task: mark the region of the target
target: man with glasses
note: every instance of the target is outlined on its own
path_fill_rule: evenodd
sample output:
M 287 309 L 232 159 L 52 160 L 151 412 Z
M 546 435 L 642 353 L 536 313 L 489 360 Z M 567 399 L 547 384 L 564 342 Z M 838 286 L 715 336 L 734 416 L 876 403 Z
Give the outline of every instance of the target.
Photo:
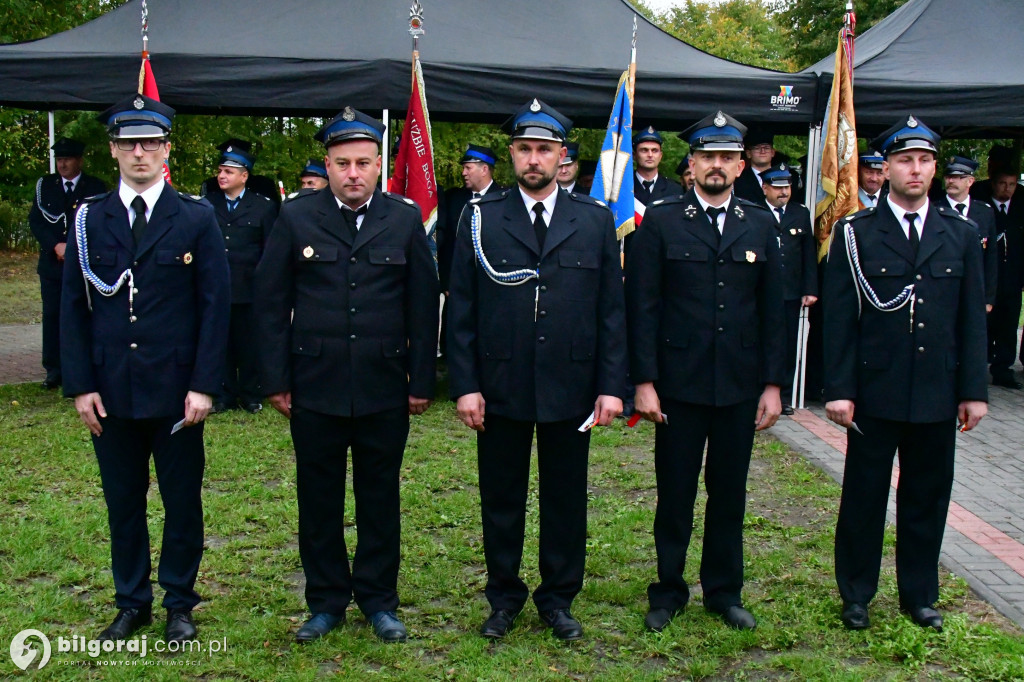
M 984 263 L 986 312 L 991 313 L 996 297 L 998 273 L 998 256 L 995 241 L 996 234 L 995 213 L 990 204 L 970 196 L 970 190 L 974 183 L 975 176 L 979 163 L 975 160 L 959 156 L 952 156 L 948 161 L 944 175 L 945 197 L 951 208 L 974 221 L 979 230 L 979 237 L 982 246 Z
M 37 272 L 39 276 L 42 305 L 42 363 L 46 373 L 43 388 L 54 389 L 61 385 L 59 316 L 66 241 L 78 203 L 84 198 L 104 192 L 106 187 L 98 178 L 82 173 L 84 145 L 80 142 L 62 137 L 52 147 L 56 160 L 57 173 L 41 177 L 36 183 L 34 200 L 29 215 L 29 225 L 40 246 Z
M 120 184 L 115 191 L 88 199 L 79 209 L 67 248 L 61 312 L 61 347 L 64 390 L 91 433 L 108 510 L 117 617 L 98 637 L 102 640 L 123 640 L 151 621 L 150 550 L 146 516 L 150 455 L 154 460 L 165 516 L 159 570 L 167 617 L 165 636 L 168 641 L 193 640 L 197 632 L 190 612 L 201 600 L 194 588 L 204 544 L 201 490 L 205 458 L 203 424 L 223 380 L 230 298 L 228 268 L 222 236 L 212 209 L 204 202 L 178 193 L 163 180 L 162 171 L 171 147 L 168 138 L 175 110 L 147 97 L 134 94 L 99 115 L 111 136 L 110 151 L 120 170 Z
M 763 184 L 761 174 L 767 171 L 771 166 L 775 154 L 774 141 L 774 135 L 764 130 L 752 130 L 748 135 L 745 141 L 746 148 L 745 155 L 748 162 L 743 171 L 735 181 L 735 195 L 759 205 L 763 205 L 766 199 L 762 188 Z

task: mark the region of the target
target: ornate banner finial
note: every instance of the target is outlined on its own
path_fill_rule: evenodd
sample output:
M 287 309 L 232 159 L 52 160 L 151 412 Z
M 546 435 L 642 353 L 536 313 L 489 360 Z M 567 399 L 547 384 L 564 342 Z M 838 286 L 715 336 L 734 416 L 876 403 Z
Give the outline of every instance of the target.
M 637 40 L 637 17 L 634 13 L 633 22 L 632 44 L 632 48 L 635 52 Z
M 423 7 L 418 0 L 414 0 L 410 10 L 410 26 L 409 31 L 415 40 L 424 34 L 423 25 Z
M 148 22 L 148 6 L 146 0 L 142 0 L 141 7 L 141 35 L 143 43 L 143 55 L 148 57 L 148 31 L 149 27 Z

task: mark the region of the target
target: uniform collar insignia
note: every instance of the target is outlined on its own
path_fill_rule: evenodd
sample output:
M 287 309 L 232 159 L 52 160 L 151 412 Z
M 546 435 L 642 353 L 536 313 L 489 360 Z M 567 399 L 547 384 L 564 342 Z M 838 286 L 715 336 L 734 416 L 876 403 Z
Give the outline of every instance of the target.
M 745 214 L 742 208 L 738 205 L 737 204 L 734 208 L 734 212 L 737 217 L 744 220 Z
M 697 208 L 693 204 L 689 204 L 684 210 L 685 215 L 690 219 L 694 218 L 697 212 Z

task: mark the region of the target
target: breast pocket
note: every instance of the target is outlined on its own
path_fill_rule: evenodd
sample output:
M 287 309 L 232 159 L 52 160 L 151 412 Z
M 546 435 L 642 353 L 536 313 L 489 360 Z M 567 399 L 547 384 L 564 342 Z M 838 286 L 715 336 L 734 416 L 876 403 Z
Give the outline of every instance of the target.
M 686 242 L 684 243 L 668 244 L 666 248 L 666 281 L 673 285 L 689 289 L 701 289 L 709 287 L 714 283 L 714 268 L 707 266 L 712 256 L 710 249 L 706 245 L 696 242 Z
M 567 299 L 581 301 L 592 301 L 596 300 L 600 285 L 598 273 L 599 263 L 598 253 L 594 251 L 570 250 L 561 250 L 558 255 L 559 277 L 565 285 L 564 291 Z
M 372 265 L 395 266 L 404 266 L 406 263 L 406 255 L 404 250 L 400 248 L 371 248 L 368 255 L 369 261 Z
M 89 249 L 89 264 L 94 273 L 103 278 L 106 276 L 115 276 L 121 272 L 117 270 L 117 252 L 112 249 Z

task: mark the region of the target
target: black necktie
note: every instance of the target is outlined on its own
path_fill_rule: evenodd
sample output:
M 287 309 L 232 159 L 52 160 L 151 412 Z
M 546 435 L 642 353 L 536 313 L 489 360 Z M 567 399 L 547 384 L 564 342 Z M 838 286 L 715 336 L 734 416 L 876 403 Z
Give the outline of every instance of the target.
M 472 195 L 472 199 L 478 199 L 482 196 L 481 193 L 477 192 L 473 192 Z
M 963 203 L 956 203 L 955 208 L 961 215 L 965 215 L 966 205 Z
M 357 210 L 353 210 L 347 207 L 341 207 L 341 214 L 349 228 L 353 241 L 354 241 L 358 233 L 357 217 L 366 214 L 368 208 L 364 205 Z
M 723 207 L 718 208 L 709 206 L 706 210 L 706 212 L 711 222 L 712 227 L 714 227 L 716 232 L 721 236 L 721 230 L 719 229 L 718 216 L 724 213 L 726 209 Z
M 651 190 L 655 181 L 651 180 L 640 181 L 646 193 L 650 193 Z
M 781 223 L 784 213 L 784 208 L 782 207 L 777 207 L 773 210 L 777 213 L 779 222 Z
M 137 195 L 131 202 L 131 207 L 135 213 L 135 216 L 131 226 L 136 245 L 140 244 L 147 226 L 146 213 L 146 204 L 141 195 Z
M 540 248 L 543 249 L 547 229 L 547 225 L 544 220 L 543 216 L 544 206 L 542 202 L 536 202 L 532 208 L 532 210 L 535 215 L 533 222 L 534 231 Z
M 1000 213 L 1005 216 L 1006 214 L 1007 216 L 1006 204 L 1004 203 L 1000 203 L 999 206 Z
M 916 259 L 918 251 L 920 239 L 916 225 L 916 221 L 919 216 L 915 213 L 907 213 L 904 218 L 909 222 L 908 234 L 908 238 L 913 253 Z
M 871 201 L 872 206 L 876 205 L 877 203 L 877 195 L 871 194 L 872 195 L 867 195 L 869 200 Z
M 72 194 L 74 190 L 74 184 L 70 181 L 66 181 L 65 184 L 65 190 L 68 195 Z
M 234 200 L 226 199 L 227 208 L 229 212 L 233 212 L 237 206 L 240 200 L 240 196 Z

